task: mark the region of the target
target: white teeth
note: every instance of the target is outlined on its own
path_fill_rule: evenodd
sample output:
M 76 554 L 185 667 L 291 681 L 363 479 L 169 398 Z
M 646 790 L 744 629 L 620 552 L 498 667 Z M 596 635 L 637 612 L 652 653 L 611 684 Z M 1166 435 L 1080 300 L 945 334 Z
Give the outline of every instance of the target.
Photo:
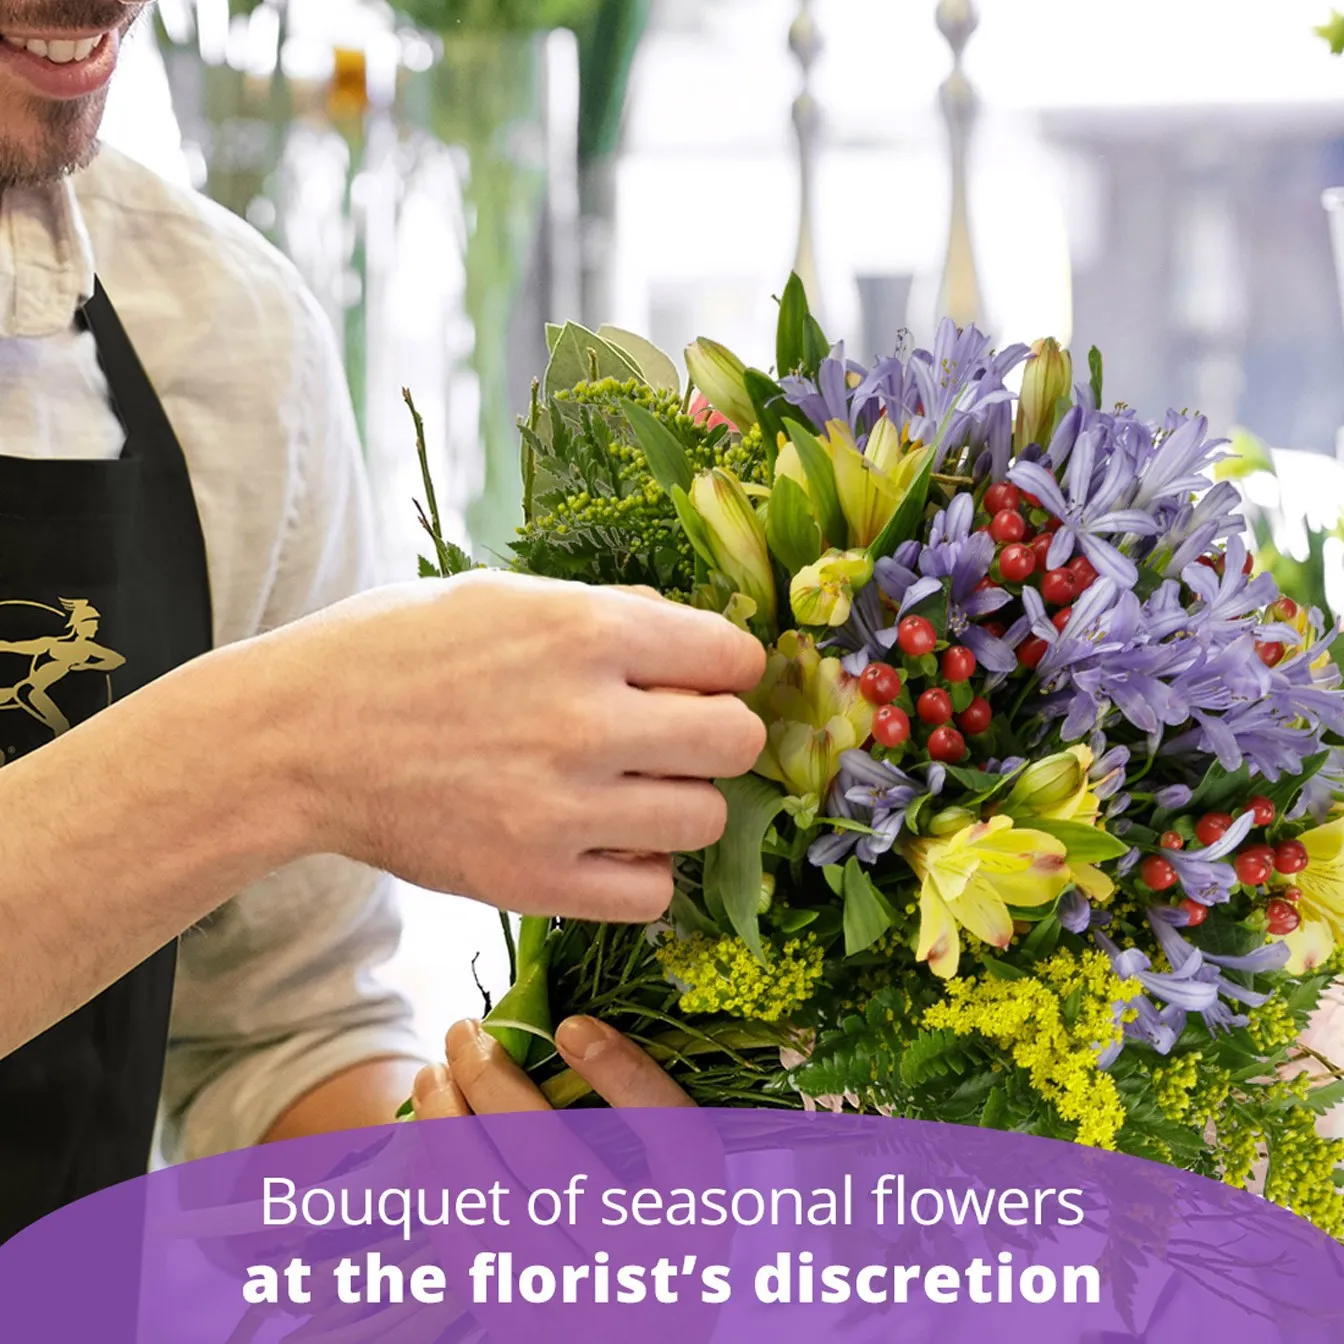
M 75 40 L 59 40 L 27 39 L 5 36 L 3 40 L 8 44 L 58 64 L 66 64 L 85 61 L 103 44 L 104 36 Z

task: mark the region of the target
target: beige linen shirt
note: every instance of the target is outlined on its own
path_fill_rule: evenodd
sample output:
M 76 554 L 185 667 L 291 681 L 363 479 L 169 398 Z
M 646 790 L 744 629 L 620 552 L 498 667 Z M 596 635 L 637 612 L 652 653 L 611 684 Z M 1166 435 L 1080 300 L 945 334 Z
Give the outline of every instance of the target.
M 217 646 L 246 639 L 341 599 L 377 580 L 371 512 L 356 428 L 331 327 L 291 266 L 242 221 L 197 195 L 167 184 L 117 152 L 106 148 L 90 168 L 55 186 L 0 195 L 0 454 L 93 460 L 118 455 L 123 442 L 90 336 L 73 325 L 77 307 L 90 293 L 95 269 L 133 340 L 182 444 L 197 499 L 208 555 Z M 331 1075 L 372 1056 L 420 1054 L 406 1003 L 377 977 L 398 942 L 399 921 L 390 886 L 377 874 L 328 855 L 297 863 L 242 893 L 182 938 L 163 1097 L 163 1152 L 177 1160 L 254 1144 L 293 1100 Z

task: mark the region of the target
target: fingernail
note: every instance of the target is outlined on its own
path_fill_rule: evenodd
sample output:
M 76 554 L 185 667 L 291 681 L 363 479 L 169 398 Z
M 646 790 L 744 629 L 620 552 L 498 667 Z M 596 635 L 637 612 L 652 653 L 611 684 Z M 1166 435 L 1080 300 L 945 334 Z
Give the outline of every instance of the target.
M 435 1064 L 422 1069 L 416 1078 L 412 1093 L 417 1105 L 423 1108 L 442 1094 L 451 1090 L 453 1085 L 449 1069 L 443 1064 Z
M 609 1029 L 595 1019 L 588 1017 L 572 1017 L 563 1022 L 557 1030 L 555 1039 L 558 1048 L 564 1055 L 581 1063 L 590 1063 L 610 1047 Z

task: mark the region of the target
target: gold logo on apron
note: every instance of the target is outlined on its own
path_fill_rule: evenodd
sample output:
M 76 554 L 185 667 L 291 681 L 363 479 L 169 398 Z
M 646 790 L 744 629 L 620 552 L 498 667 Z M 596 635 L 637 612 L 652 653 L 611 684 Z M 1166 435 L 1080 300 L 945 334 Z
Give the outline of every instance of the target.
M 106 704 L 112 699 L 110 674 L 125 664 L 125 658 L 97 642 L 101 615 L 87 599 L 61 599 L 59 609 L 34 602 L 0 602 L 0 713 L 19 711 L 47 729 L 53 739 L 70 729 L 71 721 L 59 702 L 62 682 L 76 674 L 102 673 L 106 684 Z M 26 673 L 14 667 L 16 659 L 27 661 Z M 3 684 L 13 674 L 12 668 L 20 673 L 11 684 Z

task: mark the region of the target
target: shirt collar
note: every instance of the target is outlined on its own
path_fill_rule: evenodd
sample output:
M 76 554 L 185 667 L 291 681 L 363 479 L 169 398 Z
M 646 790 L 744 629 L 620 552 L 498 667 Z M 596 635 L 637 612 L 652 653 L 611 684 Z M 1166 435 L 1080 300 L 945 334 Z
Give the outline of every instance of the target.
M 42 338 L 68 331 L 80 306 L 94 291 L 94 264 L 91 244 L 71 178 L 67 177 L 37 188 L 9 188 L 0 195 L 0 338 Z

